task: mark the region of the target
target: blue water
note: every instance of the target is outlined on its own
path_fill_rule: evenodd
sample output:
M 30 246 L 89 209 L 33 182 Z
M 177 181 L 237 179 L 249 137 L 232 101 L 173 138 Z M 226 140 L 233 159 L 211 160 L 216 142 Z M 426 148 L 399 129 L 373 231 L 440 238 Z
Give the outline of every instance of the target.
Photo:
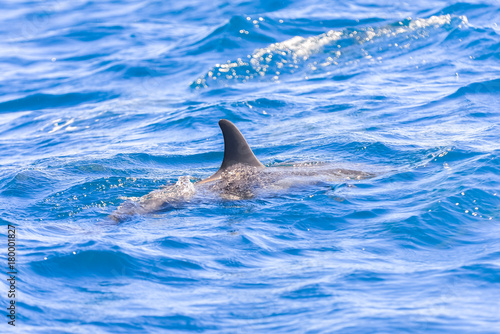
M 499 333 L 500 327 L 500 4 L 496 1 L 425 1 L 415 2 L 341 1 L 98 1 L 47 1 L 3 1 L 0 17 L 0 209 L 3 239 L 0 246 L 2 311 L 0 332 L 33 333 L 147 333 L 180 332 L 233 333 Z M 186 203 L 171 210 L 136 216 L 118 225 L 106 218 L 122 203 L 188 176 L 194 181 L 213 175 L 222 161 L 223 141 L 217 122 L 224 117 L 237 124 L 259 159 L 268 166 L 291 162 L 329 162 L 376 174 L 361 181 L 334 181 L 298 186 L 246 200 L 211 199 Z M 17 226 L 17 327 L 7 325 L 7 224 Z

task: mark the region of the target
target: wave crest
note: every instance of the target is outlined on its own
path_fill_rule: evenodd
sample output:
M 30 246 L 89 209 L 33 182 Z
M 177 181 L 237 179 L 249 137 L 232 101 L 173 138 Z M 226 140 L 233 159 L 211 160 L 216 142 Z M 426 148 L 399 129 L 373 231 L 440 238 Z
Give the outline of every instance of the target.
M 217 64 L 204 75 L 190 84 L 192 88 L 197 89 L 219 84 L 227 84 L 233 82 L 245 82 L 253 80 L 278 81 L 282 76 L 309 70 L 315 71 L 321 68 L 338 65 L 345 50 L 354 45 L 360 45 L 371 42 L 384 37 L 396 39 L 397 36 L 406 35 L 405 38 L 415 40 L 425 37 L 429 34 L 428 30 L 434 28 L 438 29 L 449 25 L 453 27 L 466 25 L 468 22 L 466 16 L 454 17 L 447 14 L 421 19 L 408 19 L 379 28 L 370 27 L 354 29 L 332 30 L 316 36 L 306 37 L 296 36 L 285 41 L 271 44 L 267 47 L 258 49 L 245 58 L 239 58 L 235 61 L 229 61 L 223 64 Z M 373 57 L 369 55 L 366 51 L 362 50 L 361 57 L 374 61 Z

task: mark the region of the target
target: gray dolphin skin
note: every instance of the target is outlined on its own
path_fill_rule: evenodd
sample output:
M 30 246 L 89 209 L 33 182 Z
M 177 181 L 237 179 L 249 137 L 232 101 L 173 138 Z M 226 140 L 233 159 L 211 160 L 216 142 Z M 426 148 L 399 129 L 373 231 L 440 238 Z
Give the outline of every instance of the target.
M 348 169 L 340 168 L 327 163 L 315 162 L 278 164 L 271 167 L 265 167 L 256 157 L 242 134 L 233 123 L 222 118 L 219 123 L 224 139 L 224 155 L 222 163 L 218 171 L 209 177 L 193 184 L 188 176 L 181 176 L 175 184 L 167 185 L 151 192 L 139 198 L 132 198 L 120 205 L 109 217 L 118 223 L 136 214 L 144 214 L 182 207 L 186 203 L 195 201 L 214 200 L 213 193 L 218 198 L 224 200 L 239 200 L 252 198 L 259 194 L 272 194 L 295 186 L 315 184 L 327 182 L 344 182 L 348 180 L 359 180 L 375 176 L 370 173 Z
M 217 172 L 208 178 L 198 182 L 200 184 L 214 181 L 220 179 L 223 172 L 237 165 L 250 166 L 260 168 L 266 168 L 256 157 L 238 128 L 231 122 L 225 119 L 220 119 L 219 124 L 222 131 L 224 139 L 224 157 L 221 166 Z

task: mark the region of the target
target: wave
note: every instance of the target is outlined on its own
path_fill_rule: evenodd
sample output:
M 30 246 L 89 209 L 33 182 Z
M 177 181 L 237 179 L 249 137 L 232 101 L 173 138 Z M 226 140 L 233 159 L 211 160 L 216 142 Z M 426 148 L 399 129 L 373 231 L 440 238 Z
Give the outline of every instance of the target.
M 65 107 L 74 106 L 86 103 L 95 103 L 116 98 L 116 95 L 100 92 L 92 92 L 90 93 L 75 93 L 57 94 L 59 95 L 38 93 L 17 99 L 0 103 L 0 113 L 5 113 L 21 111 L 38 110 L 44 109 Z
M 411 43 L 417 40 L 429 37 L 433 28 L 438 30 L 460 28 L 467 25 L 468 21 L 465 16 L 455 17 L 447 14 L 434 16 L 423 19 L 408 19 L 381 27 L 349 28 L 341 30 L 331 30 L 325 33 L 310 37 L 296 36 L 285 41 L 271 44 L 267 47 L 258 49 L 246 57 L 222 64 L 217 64 L 204 75 L 191 83 L 191 88 L 198 89 L 216 85 L 234 83 L 243 83 L 254 80 L 277 81 L 288 75 L 310 73 L 317 71 L 324 71 L 339 66 L 342 62 L 349 63 L 356 59 L 363 58 L 371 62 L 381 61 L 380 57 L 375 58 L 362 47 L 352 51 L 352 47 L 375 43 L 378 39 L 389 38 L 389 46 L 409 48 Z M 378 48 L 387 48 L 383 45 L 377 45 Z
M 500 91 L 500 79 L 495 79 L 493 80 L 488 80 L 480 82 L 475 82 L 460 88 L 454 93 L 447 97 L 449 98 L 455 98 L 460 97 L 471 94 L 498 94 Z

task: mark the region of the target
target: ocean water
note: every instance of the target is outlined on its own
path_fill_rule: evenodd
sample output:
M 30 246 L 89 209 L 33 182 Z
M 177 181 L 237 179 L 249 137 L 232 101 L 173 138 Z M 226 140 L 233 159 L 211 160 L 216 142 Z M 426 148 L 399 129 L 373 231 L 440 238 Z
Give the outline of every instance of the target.
M 113 1 L 8 1 L 3 1 L 0 22 L 0 209 L 3 239 L 0 245 L 2 312 L 0 333 L 153 333 L 188 332 L 231 333 L 500 333 L 500 5 L 498 1 L 429 1 L 409 2 L 351 1 Z M 134 215 L 118 224 L 107 217 L 121 205 L 176 181 L 187 187 L 217 171 L 223 157 L 223 140 L 217 122 L 224 117 L 238 126 L 261 162 L 270 167 L 298 162 L 321 162 L 374 174 L 366 179 L 301 183 L 249 198 L 226 198 L 212 194 L 203 200 L 187 200 L 165 211 Z M 15 298 L 8 297 L 8 225 L 16 226 Z M 9 300 L 16 301 L 15 327 L 8 324 Z

